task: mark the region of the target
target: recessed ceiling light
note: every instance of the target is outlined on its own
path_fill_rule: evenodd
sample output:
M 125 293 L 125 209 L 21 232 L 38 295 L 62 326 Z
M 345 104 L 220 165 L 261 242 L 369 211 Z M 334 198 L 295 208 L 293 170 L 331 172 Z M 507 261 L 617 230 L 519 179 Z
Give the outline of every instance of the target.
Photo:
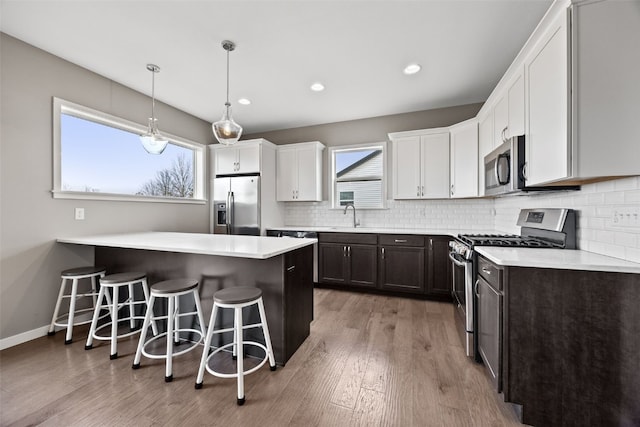
M 409 64 L 403 69 L 404 74 L 409 75 L 414 74 L 420 71 L 421 70 L 421 66 L 418 64 Z
M 244 105 L 250 105 L 251 103 L 251 101 L 249 99 L 245 98 L 240 98 L 238 101 L 239 104 Z
M 318 82 L 314 83 L 310 86 L 310 88 L 311 90 L 317 92 L 323 91 L 325 88 L 325 87 L 322 83 Z

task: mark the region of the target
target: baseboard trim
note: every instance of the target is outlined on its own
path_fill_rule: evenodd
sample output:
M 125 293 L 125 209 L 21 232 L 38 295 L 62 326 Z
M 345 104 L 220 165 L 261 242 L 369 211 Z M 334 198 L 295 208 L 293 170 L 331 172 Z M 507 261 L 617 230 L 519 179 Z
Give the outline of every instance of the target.
M 38 338 L 42 337 L 47 335 L 49 327 L 49 323 L 47 325 L 9 337 L 0 340 L 0 351 Z M 92 313 L 82 313 L 76 317 L 76 322 L 81 321 L 86 321 L 91 319 Z M 64 328 L 56 327 L 55 330 L 58 331 Z
M 0 340 L 0 350 L 6 349 L 47 335 L 49 324 L 41 327 L 12 336 L 5 338 Z

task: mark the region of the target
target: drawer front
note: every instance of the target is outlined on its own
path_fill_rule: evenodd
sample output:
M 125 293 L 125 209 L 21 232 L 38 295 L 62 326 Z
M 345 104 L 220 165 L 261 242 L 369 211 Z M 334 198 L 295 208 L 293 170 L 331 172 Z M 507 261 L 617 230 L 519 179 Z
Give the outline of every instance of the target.
M 482 277 L 495 289 L 499 291 L 503 291 L 502 276 L 502 270 L 497 266 L 491 262 L 487 260 L 480 255 L 478 258 L 478 274 Z
M 390 246 L 401 246 L 420 247 L 424 247 L 425 243 L 425 239 L 424 236 L 412 235 L 403 235 L 381 234 L 379 237 L 379 245 Z
M 355 233 L 323 233 L 318 234 L 319 242 L 324 243 L 332 243 L 355 244 L 370 244 L 375 245 L 377 244 L 378 236 L 377 234 Z

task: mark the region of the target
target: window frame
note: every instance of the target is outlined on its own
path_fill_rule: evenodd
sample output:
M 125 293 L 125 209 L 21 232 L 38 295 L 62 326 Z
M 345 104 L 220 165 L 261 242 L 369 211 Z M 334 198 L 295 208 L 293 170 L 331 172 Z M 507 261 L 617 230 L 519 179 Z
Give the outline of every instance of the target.
M 206 145 L 173 135 L 163 131 L 162 135 L 168 138 L 171 144 L 193 150 L 194 154 L 193 170 L 194 186 L 194 198 L 165 197 L 119 194 L 119 193 L 68 191 L 62 190 L 61 119 L 62 114 L 70 115 L 81 119 L 95 122 L 102 125 L 141 135 L 147 131 L 147 127 L 128 120 L 53 96 L 53 182 L 52 197 L 58 199 L 72 199 L 122 201 L 195 204 L 203 204 L 207 203 L 206 175 L 207 171 L 206 158 Z
M 338 146 L 329 147 L 328 151 L 329 161 L 328 188 L 331 190 L 329 196 L 331 205 L 330 209 L 343 210 L 345 206 L 339 206 L 340 201 L 337 186 L 338 180 L 335 178 L 337 173 L 336 169 L 335 152 L 354 151 L 368 149 L 380 149 L 382 152 L 382 174 L 381 185 L 382 189 L 381 193 L 381 206 L 377 207 L 355 207 L 359 210 L 372 210 L 387 209 L 387 176 L 388 172 L 387 163 L 387 141 L 378 142 L 366 143 Z

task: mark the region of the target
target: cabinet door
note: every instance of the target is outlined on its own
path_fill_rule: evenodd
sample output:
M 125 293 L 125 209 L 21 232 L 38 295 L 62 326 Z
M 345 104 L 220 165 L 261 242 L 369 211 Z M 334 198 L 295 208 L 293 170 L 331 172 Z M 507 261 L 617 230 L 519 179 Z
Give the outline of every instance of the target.
M 421 136 L 422 181 L 421 198 L 449 198 L 449 164 L 450 160 L 449 145 L 449 132 L 443 133 Z
M 420 136 L 401 138 L 393 141 L 393 179 L 394 199 L 418 199 L 422 197 L 421 192 L 422 188 L 421 175 Z
M 310 324 L 313 319 L 313 246 L 309 246 L 287 253 L 284 258 L 285 265 L 284 290 L 284 304 L 285 314 L 284 319 L 286 323 L 284 327 L 285 335 L 285 359 L 286 361 L 310 334 Z
M 566 15 L 562 14 L 541 41 L 540 45 L 527 66 L 528 76 L 529 126 L 527 145 L 527 163 L 526 167 L 527 185 L 540 185 L 570 176 L 569 163 L 568 113 L 569 86 L 568 81 L 568 44 Z
M 233 147 L 218 146 L 214 151 L 215 155 L 215 174 L 230 174 L 237 173 L 238 166 L 237 163 L 237 150 Z
M 451 131 L 451 198 L 472 197 L 476 197 L 478 193 L 478 129 L 477 122 L 473 121 L 472 123 Z
M 500 381 L 501 377 L 501 358 L 502 320 L 502 295 L 489 285 L 482 277 L 478 276 L 476 286 L 477 297 L 478 341 L 478 350 L 488 372 L 497 391 L 501 392 L 501 385 Z
M 237 151 L 238 164 L 237 173 L 260 173 L 260 145 L 248 145 L 244 146 L 240 145 L 240 146 L 235 147 Z
M 297 188 L 298 170 L 298 166 L 296 160 L 296 149 L 279 149 L 277 152 L 276 176 L 277 190 L 277 201 L 291 201 L 295 199 L 295 192 Z
M 514 79 L 508 89 L 508 117 L 507 136 L 512 137 L 525 134 L 525 91 L 523 70 Z
M 478 137 L 478 195 L 483 197 L 484 193 L 485 178 L 484 180 L 484 157 L 492 151 L 493 147 L 493 110 L 487 116 L 480 120 L 479 124 Z
M 314 147 L 302 147 L 297 149 L 297 163 L 298 167 L 297 184 L 298 182 L 296 200 L 303 201 L 319 201 L 322 199 L 321 190 L 321 175 L 319 158 L 320 152 Z
M 318 260 L 319 264 L 318 271 L 318 279 L 320 283 L 335 284 L 347 284 L 348 282 L 346 264 L 345 264 L 347 249 L 347 244 L 323 243 L 318 244 Z
M 347 245 L 347 260 L 350 283 L 351 285 L 375 288 L 377 283 L 377 246 L 371 245 Z
M 502 138 L 507 139 L 508 125 L 508 94 L 506 94 L 500 98 L 494 108 L 494 128 L 493 147 L 496 148 L 504 142 Z
M 423 293 L 425 286 L 424 279 L 425 251 L 423 247 L 381 246 L 379 260 L 379 282 L 382 289 L 414 293 Z
M 428 259 L 426 275 L 427 279 L 427 286 L 426 291 L 427 295 L 450 299 L 452 292 L 452 267 L 450 259 L 448 258 L 449 248 L 449 242 L 451 238 L 444 236 L 433 236 L 428 238 Z

